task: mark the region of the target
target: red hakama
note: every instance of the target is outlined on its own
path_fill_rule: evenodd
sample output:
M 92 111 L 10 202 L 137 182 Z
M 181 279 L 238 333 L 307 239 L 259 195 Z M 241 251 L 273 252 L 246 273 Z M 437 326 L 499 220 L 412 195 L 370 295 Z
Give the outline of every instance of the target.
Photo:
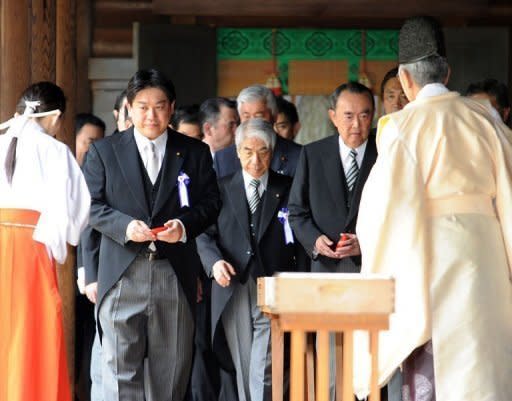
M 32 235 L 39 218 L 39 212 L 19 209 L 0 209 L 0 401 L 71 401 L 71 395 L 63 330 L 61 297 L 58 290 L 55 263 L 50 258 L 45 245 L 33 240 Z

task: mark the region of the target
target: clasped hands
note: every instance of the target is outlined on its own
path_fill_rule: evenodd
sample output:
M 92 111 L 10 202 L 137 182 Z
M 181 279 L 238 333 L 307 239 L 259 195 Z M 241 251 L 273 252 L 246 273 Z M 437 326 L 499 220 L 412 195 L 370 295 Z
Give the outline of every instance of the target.
M 341 240 L 336 244 L 330 239 L 325 235 L 320 235 L 317 239 L 315 243 L 315 250 L 320 254 L 327 257 L 337 259 L 341 259 L 347 257 L 360 255 L 361 253 L 358 240 L 355 234 L 346 233 L 342 235 L 346 238 Z
M 183 236 L 183 225 L 176 219 L 172 219 L 163 224 L 167 228 L 157 233 L 152 232 L 145 222 L 138 220 L 132 220 L 129 224 L 126 231 L 126 236 L 128 240 L 135 242 L 157 241 L 162 241 L 170 243 L 175 243 L 181 240 Z

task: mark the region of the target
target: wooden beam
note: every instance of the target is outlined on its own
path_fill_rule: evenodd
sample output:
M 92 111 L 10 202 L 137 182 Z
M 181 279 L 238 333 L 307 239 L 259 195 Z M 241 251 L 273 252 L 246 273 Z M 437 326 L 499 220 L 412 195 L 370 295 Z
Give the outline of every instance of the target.
M 367 17 L 371 16 L 385 18 L 407 17 L 416 14 L 427 14 L 439 16 L 455 14 L 460 15 L 477 15 L 487 8 L 488 4 L 486 0 L 452 0 L 448 2 L 425 0 L 417 0 L 413 2 L 405 2 L 401 0 L 389 0 L 385 2 L 377 0 L 342 0 L 335 2 L 327 0 L 302 0 L 297 2 L 288 0 L 275 0 L 271 2 L 262 2 L 258 0 L 246 0 L 242 3 L 238 0 L 218 0 L 214 2 L 207 0 L 153 0 L 153 12 L 172 15 L 230 16 L 238 15 L 243 16 L 282 16 L 290 17 L 294 16 L 311 17 L 333 16 L 342 17 Z
M 1 5 L 0 28 L 0 83 L 1 87 L 0 94 L 0 121 L 5 121 L 13 116 L 18 99 L 22 92 L 29 84 L 31 77 L 30 52 L 31 44 L 29 33 L 29 15 L 26 2 L 15 0 L 2 0 Z

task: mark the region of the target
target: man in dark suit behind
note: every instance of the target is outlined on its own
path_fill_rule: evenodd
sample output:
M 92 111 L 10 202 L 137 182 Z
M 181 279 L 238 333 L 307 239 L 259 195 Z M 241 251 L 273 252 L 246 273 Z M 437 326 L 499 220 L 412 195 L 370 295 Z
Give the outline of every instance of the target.
M 252 118 L 261 118 L 273 124 L 275 122 L 277 114 L 277 107 L 276 100 L 271 90 L 262 85 L 252 85 L 242 90 L 237 98 L 237 104 L 240 121 L 244 122 Z M 293 177 L 297 164 L 298 159 L 300 154 L 301 146 L 291 141 L 274 134 L 276 137 L 276 143 L 271 162 L 270 168 L 280 174 L 287 175 Z M 230 146 L 217 152 L 214 158 L 214 166 L 218 179 L 240 170 L 240 166 L 235 145 Z
M 303 248 L 294 241 L 291 231 L 286 236 L 288 192 L 291 186 L 291 178 L 277 174 L 269 169 L 272 151 L 275 145 L 275 135 L 270 122 L 257 118 L 243 122 L 236 132 L 236 145 L 242 170 L 219 180 L 222 203 L 222 207 L 216 226 L 197 238 L 198 250 L 206 272 L 214 280 L 212 288 L 212 331 L 214 352 L 223 352 L 221 336 L 225 335 L 235 367 L 239 401 L 257 400 L 262 401 L 271 401 L 270 348 L 270 322 L 256 305 L 256 277 L 270 276 L 278 271 L 293 271 L 304 267 L 297 264 L 305 259 L 298 257 Z
M 194 304 L 196 300 L 196 279 L 201 265 L 196 249 L 194 238 L 215 221 L 220 207 L 219 195 L 208 146 L 166 128 L 174 108 L 175 96 L 173 83 L 156 70 L 143 70 L 136 73 L 129 82 L 127 92 L 128 106 L 134 126 L 124 133 L 93 144 L 90 149 L 84 171 L 92 196 L 90 226 L 101 233 L 98 273 L 98 323 L 102 334 L 103 400 L 139 399 L 156 400 L 182 400 L 188 383 L 192 354 Z M 150 229 L 165 226 L 159 233 Z M 144 374 L 144 360 L 147 356 L 147 370 Z
M 311 268 L 312 272 L 358 272 L 360 268 L 360 251 L 355 229 L 361 193 L 365 182 L 377 156 L 374 136 L 370 134 L 374 110 L 374 102 L 372 92 L 366 87 L 353 81 L 340 86 L 331 94 L 329 116 L 339 133 L 305 146 L 302 151 L 290 194 L 289 208 L 291 225 L 298 239 L 312 259 Z M 334 359 L 331 357 L 331 400 L 334 394 L 333 388 Z M 339 242 L 341 234 L 344 234 L 344 240 Z

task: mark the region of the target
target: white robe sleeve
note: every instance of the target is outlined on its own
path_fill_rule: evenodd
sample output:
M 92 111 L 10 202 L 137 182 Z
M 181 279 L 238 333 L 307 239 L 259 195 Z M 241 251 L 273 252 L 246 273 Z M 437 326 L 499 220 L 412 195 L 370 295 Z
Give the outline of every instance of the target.
M 81 232 L 85 227 L 88 221 L 90 205 L 90 195 L 85 180 L 79 167 L 69 149 L 65 146 L 59 146 L 55 148 L 48 148 L 48 153 L 45 158 L 47 165 L 44 171 L 45 186 L 48 194 L 48 200 L 42 212 L 33 237 L 35 240 L 45 243 L 58 263 L 64 263 L 67 253 L 66 243 L 77 246 Z
M 510 276 L 512 279 L 512 224 L 505 224 L 512 222 L 512 148 L 509 143 L 512 137 L 512 131 L 502 123 L 497 123 L 497 134 L 498 132 L 496 146 L 494 153 L 496 166 L 496 210 L 498 218 L 502 224 L 500 224 L 507 254 Z

